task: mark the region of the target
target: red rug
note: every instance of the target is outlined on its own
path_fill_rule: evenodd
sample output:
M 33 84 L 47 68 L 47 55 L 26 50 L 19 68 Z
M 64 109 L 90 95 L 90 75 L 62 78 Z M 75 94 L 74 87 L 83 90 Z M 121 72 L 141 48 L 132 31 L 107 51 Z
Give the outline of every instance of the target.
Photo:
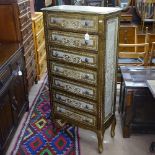
M 78 129 L 77 127 L 67 126 L 62 127 L 64 128 L 55 129 L 54 125 L 51 120 L 50 118 L 51 108 L 50 110 L 49 94 L 47 82 L 47 78 L 46 78 L 43 83 L 29 111 L 29 113 L 21 131 L 12 154 L 15 155 L 80 155 Z

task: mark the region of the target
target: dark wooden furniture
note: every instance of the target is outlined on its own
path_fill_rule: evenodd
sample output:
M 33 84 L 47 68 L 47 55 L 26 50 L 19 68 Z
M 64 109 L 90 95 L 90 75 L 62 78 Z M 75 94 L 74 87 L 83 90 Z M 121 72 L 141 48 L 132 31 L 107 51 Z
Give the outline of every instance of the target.
M 131 23 L 133 19 L 133 13 L 132 15 L 133 9 L 133 4 L 134 0 L 118 0 L 116 1 L 118 6 L 122 8 L 120 20 L 121 23 Z
M 112 124 L 111 132 L 111 136 L 114 137 L 115 122 L 116 124 L 115 115 L 115 101 L 116 81 L 117 51 L 117 44 L 118 26 L 120 9 L 118 8 L 79 6 L 70 6 L 62 5 L 64 6 L 59 6 L 43 9 L 45 32 L 45 40 L 47 52 L 48 72 L 49 78 L 50 92 L 52 107 L 52 119 L 60 119 L 81 127 L 92 131 L 97 134 L 98 142 L 98 148 L 99 152 L 103 152 L 103 138 L 105 129 Z
M 119 108 L 122 124 L 123 137 L 125 138 L 130 137 L 131 132 L 132 133 L 153 133 L 155 130 L 155 114 L 154 116 L 155 110 L 155 100 L 153 97 L 146 84 L 146 80 L 148 80 L 155 79 L 155 67 L 141 67 L 143 66 L 137 67 L 129 67 L 121 66 L 121 71 L 122 77 L 120 93 Z
M 152 94 L 155 99 L 155 79 L 153 80 L 147 80 L 146 83 L 148 87 L 149 88 L 151 93 L 152 93 Z M 153 152 L 155 153 L 155 141 L 151 143 L 150 148 L 150 152 L 154 153 Z
M 23 44 L 24 50 L 24 58 L 26 66 L 26 73 L 27 79 L 28 87 L 29 91 L 36 79 L 35 59 L 34 54 L 34 47 L 32 31 L 32 23 L 30 9 L 30 4 L 29 0 L 1 0 L 0 3 L 0 35 L 0 42 L 20 42 Z
M 141 0 L 137 0 L 135 5 L 137 13 L 140 16 L 141 20 L 141 30 L 144 31 L 145 23 L 148 23 L 147 27 L 149 27 L 149 31 L 154 32 L 155 20 L 155 0 L 144 0 L 146 1 Z
M 25 68 L 23 53 L 23 49 L 21 48 L 19 44 L 14 43 L 11 43 L 7 44 L 0 44 L 0 155 L 4 154 L 15 131 L 19 122 L 21 117 L 22 117 L 25 110 L 28 110 L 28 95 L 26 83 Z

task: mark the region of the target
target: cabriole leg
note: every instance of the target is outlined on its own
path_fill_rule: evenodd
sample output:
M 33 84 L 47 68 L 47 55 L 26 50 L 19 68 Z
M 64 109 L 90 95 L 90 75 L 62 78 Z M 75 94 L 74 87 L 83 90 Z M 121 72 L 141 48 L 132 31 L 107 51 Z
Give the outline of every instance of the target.
M 97 133 L 98 143 L 98 149 L 99 153 L 102 153 L 103 151 L 103 132 L 102 131 L 98 131 Z

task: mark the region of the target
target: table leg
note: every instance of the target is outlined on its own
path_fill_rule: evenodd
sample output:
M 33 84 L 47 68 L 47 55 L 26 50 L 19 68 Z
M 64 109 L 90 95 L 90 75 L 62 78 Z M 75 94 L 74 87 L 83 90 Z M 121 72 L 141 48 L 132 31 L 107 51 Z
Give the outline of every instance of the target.
M 122 117 L 123 133 L 123 137 L 126 138 L 130 137 L 130 125 L 132 121 L 133 115 L 132 109 L 133 95 L 133 91 L 127 91 L 126 89 L 125 97 L 125 101 L 123 113 Z

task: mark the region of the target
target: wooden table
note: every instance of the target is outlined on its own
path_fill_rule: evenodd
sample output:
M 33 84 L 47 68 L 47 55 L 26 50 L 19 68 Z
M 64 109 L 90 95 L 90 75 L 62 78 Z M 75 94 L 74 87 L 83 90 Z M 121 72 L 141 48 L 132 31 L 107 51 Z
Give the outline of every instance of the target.
M 155 114 L 154 116 L 155 110 L 155 100 L 152 95 L 150 91 L 146 82 L 147 80 L 151 80 L 155 79 L 155 67 L 138 67 L 134 66 L 130 67 L 124 66 L 120 66 L 122 78 L 121 76 L 121 80 L 120 98 L 119 103 L 119 110 L 122 122 L 122 126 L 123 136 L 125 138 L 130 137 L 130 134 L 134 132 L 137 133 L 151 133 L 155 132 Z

